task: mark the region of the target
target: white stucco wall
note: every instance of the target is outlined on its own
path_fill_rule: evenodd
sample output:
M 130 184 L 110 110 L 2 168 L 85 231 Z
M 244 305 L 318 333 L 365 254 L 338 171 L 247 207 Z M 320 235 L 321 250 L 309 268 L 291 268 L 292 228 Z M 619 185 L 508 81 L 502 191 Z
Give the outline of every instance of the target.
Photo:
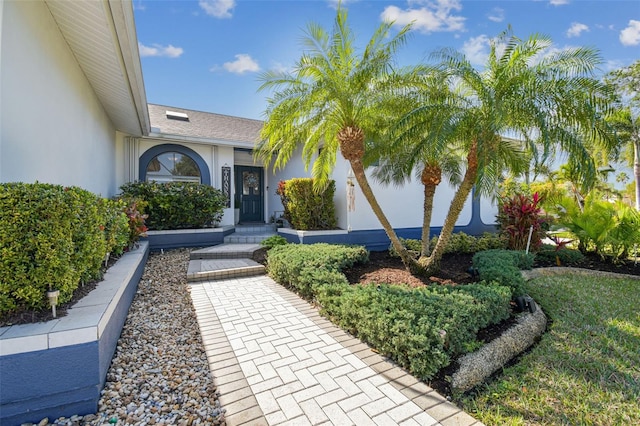
M 414 179 L 400 188 L 393 186 L 381 186 L 369 175 L 369 181 L 381 207 L 394 228 L 414 228 L 422 226 L 424 197 L 422 184 Z M 363 230 L 380 229 L 381 226 L 356 182 L 356 191 L 355 212 L 347 213 L 346 190 L 346 184 L 349 167 L 348 163 L 338 152 L 338 157 L 332 177 L 336 182 L 335 203 L 339 229 L 348 229 L 350 224 L 352 230 Z M 292 157 L 285 170 L 278 171 L 270 176 L 274 190 L 269 192 L 271 211 L 282 210 L 282 204 L 278 196 L 274 192 L 278 181 L 299 177 L 310 177 L 310 172 L 305 170 L 300 152 L 296 152 Z M 437 189 L 434 201 L 434 207 L 431 226 L 443 226 L 453 194 L 453 189 L 444 181 Z M 482 208 L 481 215 L 483 222 L 488 224 L 495 223 L 495 208 L 489 200 L 482 200 L 481 204 Z M 464 226 L 469 224 L 472 216 L 471 199 L 468 199 L 456 225 Z
M 0 100 L 0 181 L 44 182 L 79 186 L 104 196 L 111 196 L 117 191 L 116 174 L 115 130 L 70 50 L 45 4 L 38 1 L 2 1 L 1 27 Z

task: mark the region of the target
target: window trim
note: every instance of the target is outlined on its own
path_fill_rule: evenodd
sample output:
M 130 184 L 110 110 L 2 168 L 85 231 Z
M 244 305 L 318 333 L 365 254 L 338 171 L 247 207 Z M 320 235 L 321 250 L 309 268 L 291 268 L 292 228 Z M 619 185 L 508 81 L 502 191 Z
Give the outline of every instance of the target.
M 206 163 L 200 155 L 190 148 L 181 145 L 173 144 L 164 144 L 160 145 L 157 145 L 147 150 L 140 156 L 139 163 L 139 180 L 142 182 L 146 181 L 147 169 L 152 159 L 159 155 L 169 152 L 176 152 L 189 157 L 195 162 L 200 172 L 200 179 L 202 184 L 211 185 L 211 176 L 210 171 Z

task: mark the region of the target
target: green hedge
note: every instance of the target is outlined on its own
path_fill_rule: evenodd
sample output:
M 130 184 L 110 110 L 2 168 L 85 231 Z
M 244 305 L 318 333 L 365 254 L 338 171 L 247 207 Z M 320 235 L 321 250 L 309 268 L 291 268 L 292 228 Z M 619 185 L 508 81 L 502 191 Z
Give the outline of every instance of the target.
M 335 214 L 335 207 L 333 199 L 335 191 L 335 181 L 331 180 L 323 191 L 319 192 L 313 189 L 313 178 L 295 178 L 282 183 L 284 189 L 283 204 L 285 207 L 285 217 L 287 217 L 294 229 L 301 230 L 320 230 L 335 229 L 337 225 L 337 220 Z M 279 187 L 279 191 L 283 190 Z
M 273 279 L 282 285 L 293 288 L 305 298 L 311 298 L 313 294 L 313 286 L 317 283 L 347 283 L 346 277 L 340 271 L 356 263 L 368 261 L 368 251 L 362 247 L 336 245 L 321 243 L 308 245 L 290 244 L 276 246 L 269 250 L 268 257 L 268 272 Z
M 226 196 L 219 190 L 205 184 L 174 182 L 161 183 L 155 182 L 137 182 L 125 184 L 121 187 L 122 197 L 143 200 L 146 204 L 146 211 L 148 215 L 146 223 L 149 229 L 157 230 L 202 228 L 214 226 L 221 220 L 226 203 Z
M 488 250 L 476 253 L 472 260 L 474 268 L 478 271 L 480 279 L 488 283 L 496 283 L 502 286 L 510 287 L 512 292 L 513 297 L 523 296 L 524 292 L 524 279 L 520 271 L 522 269 L 531 269 L 534 262 L 534 255 L 523 251 L 519 251 L 495 249 L 496 250 Z
M 81 188 L 47 184 L 0 183 L 0 315 L 19 309 L 42 309 L 47 307 L 46 292 L 50 289 L 60 290 L 59 302 L 64 303 L 71 299 L 73 293 L 80 283 L 100 278 L 103 262 L 108 252 L 121 252 L 128 239 L 129 228 L 126 216 L 117 202 L 103 199 Z
M 502 249 L 506 248 L 507 241 L 497 233 L 492 233 L 486 232 L 478 237 L 469 235 L 463 232 L 453 233 L 445 249 L 445 254 L 454 253 L 475 253 L 481 251 L 493 249 Z M 421 251 L 421 241 L 416 239 L 407 239 L 399 238 L 406 248 L 415 253 L 416 257 Z M 430 245 L 433 250 L 438 240 L 438 236 L 434 236 L 430 241 Z M 389 250 L 389 254 L 394 257 L 399 257 L 391 244 Z
M 322 311 L 338 325 L 373 346 L 382 354 L 391 358 L 419 378 L 428 379 L 451 362 L 451 358 L 477 345 L 476 336 L 479 330 L 491 324 L 497 323 L 509 316 L 511 293 L 507 287 L 478 285 L 444 286 L 433 286 L 417 289 L 401 286 L 377 285 L 349 285 L 341 269 L 354 263 L 366 260 L 366 251 L 359 247 L 335 246 L 324 244 L 309 245 L 291 245 L 276 247 L 269 252 L 269 273 L 280 284 L 293 287 L 309 300 L 315 300 L 321 307 Z

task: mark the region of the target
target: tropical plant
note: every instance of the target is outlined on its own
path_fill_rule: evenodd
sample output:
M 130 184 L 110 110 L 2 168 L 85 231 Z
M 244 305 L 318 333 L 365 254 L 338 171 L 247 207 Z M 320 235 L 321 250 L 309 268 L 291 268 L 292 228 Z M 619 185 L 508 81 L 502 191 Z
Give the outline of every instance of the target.
M 521 171 L 527 167 L 526 149 L 550 149 L 555 146 L 567 154 L 571 164 L 580 164 L 579 175 L 584 180 L 596 174 L 595 164 L 585 141 L 593 141 L 609 148 L 615 141 L 601 117 L 609 108 L 611 96 L 610 87 L 594 78 L 596 67 L 601 61 L 597 51 L 589 48 L 572 48 L 555 52 L 551 51 L 552 41 L 546 36 L 534 35 L 525 40 L 518 39 L 509 28 L 492 41 L 488 58 L 484 71 L 478 71 L 464 55 L 451 49 L 438 50 L 433 56 L 438 62 L 437 66 L 425 67 L 424 73 L 432 74 L 447 90 L 427 91 L 421 99 L 421 106 L 413 110 L 400 121 L 397 127 L 398 136 L 392 148 L 408 145 L 418 154 L 413 157 L 413 166 L 424 163 L 425 157 L 436 164 L 443 153 L 453 150 L 461 150 L 464 154 L 465 171 L 452 199 L 438 242 L 429 256 L 421 256 L 417 261 L 418 269 L 427 274 L 436 271 L 454 227 L 466 201 L 474 188 L 477 194 L 492 194 L 504 170 Z M 515 135 L 520 140 L 502 137 L 506 134 Z
M 608 201 L 601 198 L 598 193 L 594 192 L 585 199 L 582 208 L 570 197 L 565 197 L 559 204 L 557 211 L 559 225 L 570 232 L 578 242 L 578 249 L 584 253 L 591 251 L 597 253 L 603 258 L 610 257 L 615 261 L 624 260 L 640 242 L 640 212 L 621 201 Z
M 260 90 L 271 89 L 275 91 L 267 102 L 266 119 L 255 155 L 268 165 L 273 161 L 274 169 L 283 168 L 298 148 L 302 147 L 302 156 L 307 168 L 313 161 L 312 172 L 317 189 L 321 189 L 328 181 L 335 164 L 338 149 L 349 163 L 361 190 L 391 241 L 407 265 L 412 263 L 374 195 L 365 172 L 366 162 L 365 154 L 369 146 L 381 132 L 380 125 L 388 122 L 385 111 L 389 110 L 388 105 L 395 101 L 394 90 L 400 90 L 401 74 L 392 68 L 395 51 L 405 43 L 411 25 L 404 26 L 396 35 L 390 35 L 392 24 L 385 22 L 378 27 L 362 52 L 356 50 L 355 37 L 347 22 L 347 12 L 339 6 L 331 33 L 314 23 L 309 23 L 303 40 L 305 51 L 294 67 L 294 73 L 269 71 L 261 75 L 262 84 Z
M 517 193 L 509 196 L 505 195 L 500 197 L 499 208 L 497 219 L 501 233 L 508 239 L 508 248 L 514 250 L 525 250 L 531 248 L 536 249 L 540 246 L 548 228 L 548 221 L 542 212 L 540 206 L 541 200 L 539 194 L 535 193 L 530 196 L 526 194 Z

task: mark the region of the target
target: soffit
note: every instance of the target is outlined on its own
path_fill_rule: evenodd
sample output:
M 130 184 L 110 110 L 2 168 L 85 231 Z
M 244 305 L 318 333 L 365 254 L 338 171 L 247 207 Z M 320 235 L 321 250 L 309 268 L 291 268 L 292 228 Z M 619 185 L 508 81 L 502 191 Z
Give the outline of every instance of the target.
M 62 34 L 74 55 L 78 63 L 117 130 L 134 135 L 149 134 L 149 121 L 139 56 L 131 3 L 126 1 L 88 0 L 79 1 L 45 0 Z

